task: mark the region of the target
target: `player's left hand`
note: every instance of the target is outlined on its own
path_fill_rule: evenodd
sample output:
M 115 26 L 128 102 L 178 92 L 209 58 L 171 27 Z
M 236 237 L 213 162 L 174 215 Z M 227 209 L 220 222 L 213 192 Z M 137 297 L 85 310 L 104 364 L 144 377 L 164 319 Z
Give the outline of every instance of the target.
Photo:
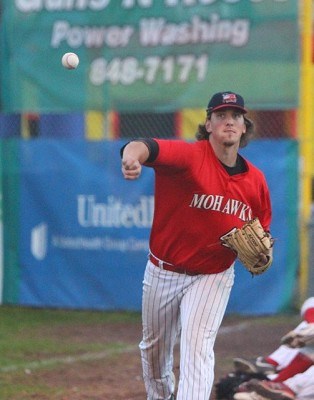
M 268 256 L 264 253 L 260 253 L 260 259 L 256 265 L 254 266 L 257 267 L 261 267 L 265 265 L 266 265 L 269 260 L 269 256 Z
M 273 240 L 269 232 L 265 231 L 258 218 L 257 217 L 245 223 L 241 228 L 233 229 L 225 235 L 221 237 L 222 244 L 227 247 L 233 250 L 246 269 L 253 275 L 258 275 L 263 273 L 268 269 L 272 262 L 272 254 Z

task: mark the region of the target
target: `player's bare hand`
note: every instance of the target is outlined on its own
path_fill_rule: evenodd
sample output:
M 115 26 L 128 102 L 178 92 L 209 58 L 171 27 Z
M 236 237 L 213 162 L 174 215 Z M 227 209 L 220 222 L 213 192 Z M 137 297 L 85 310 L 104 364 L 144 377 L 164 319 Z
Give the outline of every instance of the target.
M 139 161 L 130 157 L 127 157 L 122 160 L 122 171 L 124 178 L 129 180 L 133 180 L 137 179 L 140 175 L 141 173 L 142 167 Z

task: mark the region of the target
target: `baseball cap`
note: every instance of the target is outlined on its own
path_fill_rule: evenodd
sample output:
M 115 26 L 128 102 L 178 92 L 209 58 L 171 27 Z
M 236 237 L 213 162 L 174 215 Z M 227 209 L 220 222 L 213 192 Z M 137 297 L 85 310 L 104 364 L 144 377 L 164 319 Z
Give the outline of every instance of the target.
M 227 91 L 225 92 L 219 92 L 213 95 L 208 104 L 207 111 L 207 112 L 211 112 L 210 113 L 223 108 L 234 108 L 238 109 L 244 113 L 248 112 L 245 108 L 244 104 L 244 100 L 242 96 L 233 92 Z

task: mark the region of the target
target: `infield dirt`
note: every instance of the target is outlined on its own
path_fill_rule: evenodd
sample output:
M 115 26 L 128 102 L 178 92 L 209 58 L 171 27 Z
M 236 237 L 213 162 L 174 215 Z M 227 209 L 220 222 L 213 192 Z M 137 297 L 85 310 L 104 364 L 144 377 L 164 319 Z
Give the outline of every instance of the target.
M 67 341 L 81 343 L 87 342 L 102 343 L 115 343 L 115 349 L 111 352 L 95 354 L 89 357 L 82 355 L 59 364 L 58 367 L 26 369 L 18 375 L 18 383 L 16 374 L 12 374 L 12 384 L 27 385 L 30 389 L 20 395 L 6 400 L 129 400 L 145 400 L 146 396 L 141 374 L 141 365 L 138 344 L 141 338 L 141 325 L 139 320 L 131 323 L 100 324 L 99 326 L 63 327 L 49 328 L 41 334 L 57 337 L 63 343 Z M 215 381 L 233 370 L 232 359 L 239 356 L 251 358 L 260 355 L 267 355 L 278 347 L 280 337 L 294 327 L 299 321 L 298 315 L 289 316 L 255 317 L 226 316 L 216 340 L 216 356 Z M 178 378 L 179 372 L 179 361 L 178 346 L 176 346 L 174 372 Z M 210 399 L 215 400 L 214 392 Z M 117 343 L 121 345 L 117 351 Z

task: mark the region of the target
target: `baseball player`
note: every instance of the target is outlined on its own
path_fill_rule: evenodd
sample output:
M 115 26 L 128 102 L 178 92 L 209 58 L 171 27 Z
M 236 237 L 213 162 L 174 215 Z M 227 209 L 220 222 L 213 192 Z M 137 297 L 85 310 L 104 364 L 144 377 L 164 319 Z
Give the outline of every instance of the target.
M 148 400 L 174 399 L 175 390 L 172 370 L 173 366 L 173 348 L 180 334 L 180 373 L 177 392 L 177 400 L 209 400 L 214 378 L 214 342 L 226 308 L 234 280 L 234 262 L 237 255 L 229 248 L 222 245 L 221 238 L 233 229 L 242 227 L 249 220 L 258 217 L 264 229 L 269 232 L 271 220 L 271 205 L 268 187 L 263 173 L 238 153 L 239 148 L 246 145 L 253 130 L 253 123 L 246 116 L 247 111 L 241 95 L 228 91 L 214 94 L 208 104 L 205 123 L 199 126 L 195 142 L 146 138 L 129 142 L 121 149 L 123 177 L 132 181 L 140 176 L 143 165 L 155 169 L 155 211 L 150 237 L 150 248 L 143 283 L 142 313 L 143 335 L 140 345 L 144 380 Z M 262 265 L 268 263 L 269 255 L 261 253 L 257 264 Z
M 253 391 L 249 393 L 237 393 L 234 397 L 235 400 L 307 400 L 314 400 L 314 366 L 311 366 L 306 370 L 289 378 L 283 382 L 264 381 L 252 380 L 247 387 Z
M 281 345 L 274 351 L 266 357 L 257 357 L 257 359 L 252 361 L 242 358 L 234 358 L 234 364 L 235 370 L 241 372 L 263 372 L 267 375 L 269 379 L 275 382 L 281 382 L 296 374 L 305 370 L 314 364 L 314 297 L 308 297 L 301 306 L 300 313 L 302 320 L 296 327 L 281 338 Z
M 280 400 L 291 400 L 295 399 L 299 400 L 314 399 L 314 297 L 309 297 L 303 304 L 300 311 L 302 322 L 290 332 L 282 337 L 281 341 L 282 345 L 265 359 L 262 368 L 266 368 L 266 363 L 268 363 L 268 370 L 271 365 L 275 368 L 272 374 L 267 374 L 267 380 L 259 380 L 253 379 L 239 386 L 239 392 L 234 395 L 234 400 L 261 400 L 265 399 Z M 258 362 L 250 362 L 246 359 L 236 359 L 235 365 L 239 371 L 256 372 L 260 371 Z

